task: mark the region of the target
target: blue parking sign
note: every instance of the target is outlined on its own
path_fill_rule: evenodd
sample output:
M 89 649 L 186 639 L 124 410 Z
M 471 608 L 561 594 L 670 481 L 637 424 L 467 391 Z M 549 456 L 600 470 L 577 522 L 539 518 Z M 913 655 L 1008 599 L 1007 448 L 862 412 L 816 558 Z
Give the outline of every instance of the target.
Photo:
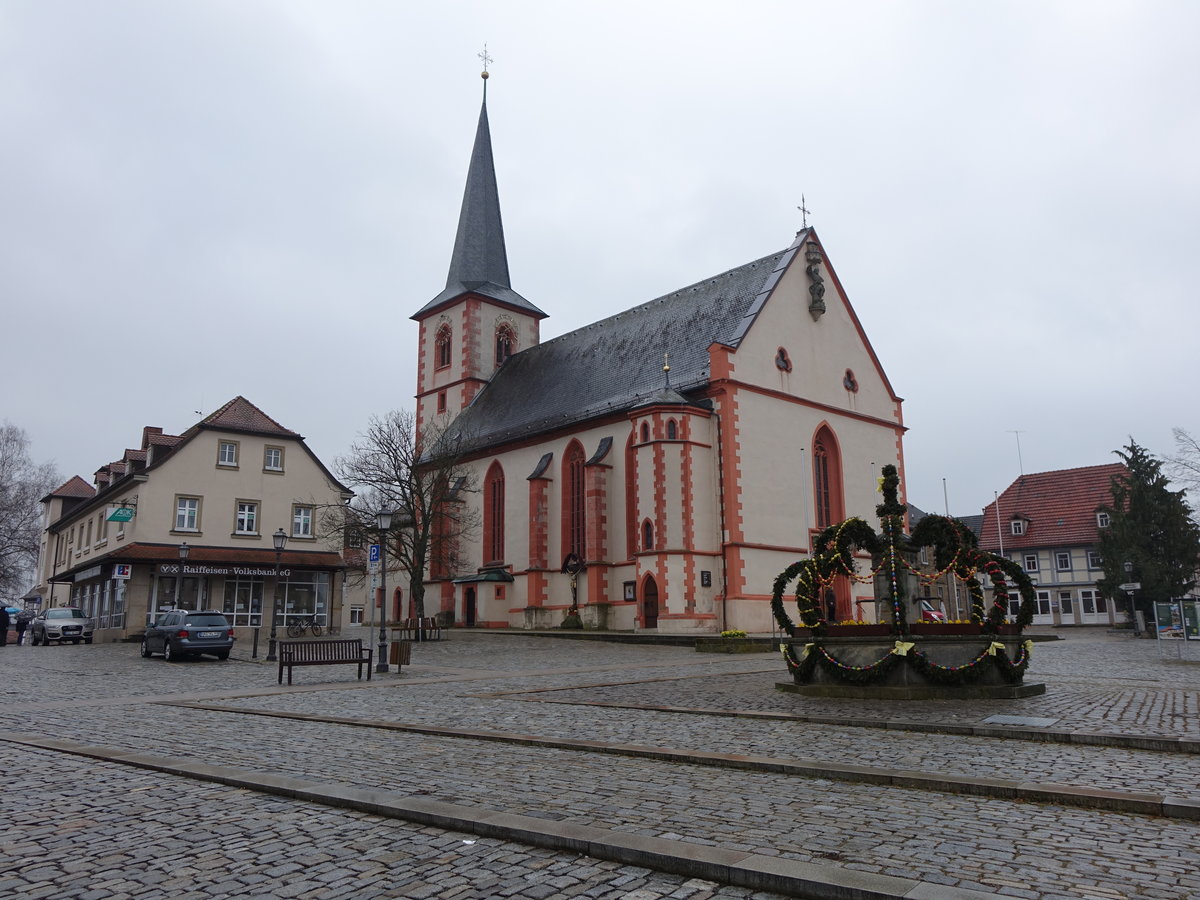
M 380 544 L 371 544 L 369 547 L 369 563 L 378 563 L 380 558 Z

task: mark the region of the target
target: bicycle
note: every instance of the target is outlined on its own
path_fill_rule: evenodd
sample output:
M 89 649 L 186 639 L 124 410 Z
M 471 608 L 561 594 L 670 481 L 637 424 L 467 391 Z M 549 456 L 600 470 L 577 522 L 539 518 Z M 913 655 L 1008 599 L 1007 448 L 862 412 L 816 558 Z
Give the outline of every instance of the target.
M 323 628 L 317 621 L 315 616 L 308 616 L 310 617 L 291 621 L 287 626 L 287 633 L 289 637 L 294 638 L 302 637 L 306 630 L 311 630 L 314 637 L 320 637 L 323 632 Z

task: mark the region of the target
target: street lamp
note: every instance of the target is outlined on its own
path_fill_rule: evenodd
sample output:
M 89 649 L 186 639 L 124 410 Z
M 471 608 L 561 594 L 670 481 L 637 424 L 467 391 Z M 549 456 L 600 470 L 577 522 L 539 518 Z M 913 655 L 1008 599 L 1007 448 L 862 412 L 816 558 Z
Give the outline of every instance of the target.
M 1140 636 L 1140 630 L 1138 624 L 1134 599 L 1135 590 L 1126 587 L 1129 605 L 1129 613 L 1133 629 L 1134 636 Z M 1122 565 L 1126 575 L 1126 585 L 1132 584 L 1132 573 L 1134 567 L 1131 561 L 1126 560 Z
M 181 608 L 180 601 L 182 600 L 183 590 L 184 567 L 190 553 L 190 547 L 185 541 L 180 544 L 178 550 L 179 559 L 180 561 L 179 572 L 176 587 L 175 609 Z
M 269 636 L 268 661 L 273 661 L 277 660 L 276 651 L 276 642 L 278 618 L 278 599 L 280 580 L 280 569 L 281 555 L 287 541 L 288 537 L 281 527 L 272 535 L 275 553 L 275 574 L 271 613 L 271 628 Z
M 389 663 L 386 655 L 387 647 L 386 620 L 387 592 L 387 536 L 392 526 L 393 512 L 382 511 L 377 514 L 377 525 L 379 533 L 381 566 L 380 622 L 378 656 L 376 672 L 385 673 L 389 671 Z

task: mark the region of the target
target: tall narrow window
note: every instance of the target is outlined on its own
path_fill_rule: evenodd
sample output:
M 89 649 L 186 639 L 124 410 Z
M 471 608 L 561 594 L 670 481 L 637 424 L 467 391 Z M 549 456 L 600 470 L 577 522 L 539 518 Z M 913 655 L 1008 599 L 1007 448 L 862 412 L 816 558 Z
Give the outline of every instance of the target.
M 828 427 L 824 425 L 816 434 L 813 444 L 813 472 L 815 523 L 817 528 L 824 529 L 844 518 L 843 509 L 842 485 L 840 455 L 836 440 Z
M 504 542 L 505 520 L 504 510 L 505 494 L 505 486 L 503 469 L 498 462 L 494 462 L 488 471 L 485 482 L 484 515 L 484 543 L 485 563 L 497 563 L 504 561 Z
M 452 354 L 451 342 L 452 340 L 452 333 L 449 325 L 442 325 L 438 330 L 436 338 L 436 367 L 439 369 L 451 366 Z
M 563 498 L 563 508 L 564 524 L 563 544 L 564 554 L 573 553 L 582 560 L 586 559 L 585 485 L 584 452 L 578 443 L 573 443 L 568 449 L 564 459 Z
M 643 550 L 650 551 L 654 549 L 654 530 L 653 525 L 648 518 L 643 524 Z
M 237 503 L 236 532 L 240 534 L 257 534 L 257 521 L 258 503 L 241 501 Z
M 496 328 L 495 343 L 495 365 L 499 368 L 513 353 L 516 346 L 516 336 L 512 326 L 507 323 L 502 323 Z
M 313 507 L 307 506 L 295 506 L 293 509 L 293 537 L 313 537 Z
M 193 531 L 198 530 L 198 516 L 200 502 L 198 498 L 190 497 L 178 497 L 175 524 L 175 531 Z
M 676 420 L 672 419 L 667 422 L 667 440 L 677 440 L 677 425 Z

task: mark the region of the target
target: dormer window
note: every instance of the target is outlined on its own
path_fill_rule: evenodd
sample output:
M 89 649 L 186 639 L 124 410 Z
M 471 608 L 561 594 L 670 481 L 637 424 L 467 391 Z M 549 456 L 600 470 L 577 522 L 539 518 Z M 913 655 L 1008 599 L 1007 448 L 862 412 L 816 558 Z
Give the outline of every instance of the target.
M 1096 514 L 1097 526 L 1100 528 L 1106 528 L 1110 526 L 1110 516 L 1108 512 L 1101 511 Z
M 1025 534 L 1025 520 L 1018 518 L 1011 519 L 1011 535 L 1018 536 Z

